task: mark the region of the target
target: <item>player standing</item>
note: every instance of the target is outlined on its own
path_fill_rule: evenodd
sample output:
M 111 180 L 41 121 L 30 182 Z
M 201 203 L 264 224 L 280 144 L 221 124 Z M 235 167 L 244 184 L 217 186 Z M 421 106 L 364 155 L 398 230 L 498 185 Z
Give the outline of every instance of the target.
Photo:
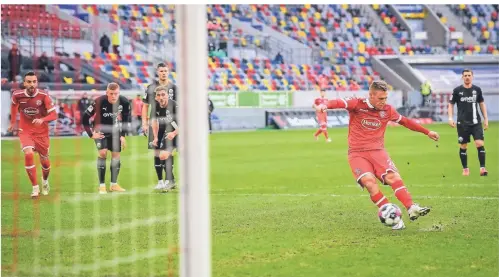
M 144 135 L 148 136 L 148 149 L 154 149 L 154 166 L 157 174 L 158 182 L 155 189 L 162 189 L 169 184 L 163 183 L 163 169 L 167 175 L 173 176 L 171 181 L 174 181 L 173 169 L 174 159 L 172 155 L 168 156 L 168 161 L 162 161 L 159 157 L 160 149 L 152 145 L 153 138 L 151 134 L 153 131 L 149 121 L 150 116 L 149 111 L 149 105 L 155 106 L 155 89 L 160 86 L 166 87 L 169 99 L 175 101 L 177 100 L 177 87 L 175 84 L 171 83 L 168 77 L 170 72 L 169 67 L 164 63 L 158 63 L 156 72 L 158 76 L 158 81 L 155 81 L 147 87 L 143 100 L 142 115 L 142 127 Z
M 166 163 L 166 168 L 173 167 L 169 163 L 174 159 L 170 159 L 173 152 L 177 147 L 178 122 L 177 113 L 177 105 L 174 100 L 170 100 L 167 94 L 167 88 L 160 86 L 155 89 L 155 104 L 153 104 L 151 112 L 152 138 L 153 136 L 152 144 L 159 153 L 159 159 L 164 163 Z M 162 187 L 158 188 L 167 191 L 173 189 L 175 185 L 172 172 L 167 171 L 165 181 Z
M 328 101 L 327 109 L 347 109 L 349 113 L 348 156 L 350 167 L 359 185 L 368 190 L 372 202 L 379 207 L 389 202 L 379 188 L 376 178 L 384 184 L 391 186 L 397 199 L 407 208 L 410 220 L 415 220 L 420 216 L 424 216 L 429 212 L 430 208 L 420 206 L 413 202 L 410 194 L 404 184 L 395 165 L 384 148 L 384 135 L 388 121 L 394 121 L 411 130 L 423 133 L 437 142 L 439 136 L 436 132 L 430 131 L 413 121 L 400 115 L 395 108 L 387 104 L 388 86 L 384 81 L 374 81 L 369 88 L 369 98 L 336 99 Z M 391 229 L 397 230 L 405 228 L 405 224 L 401 221 Z M 321 105 L 316 109 L 324 110 L 327 106 Z
M 328 136 L 327 125 L 327 110 L 318 110 L 317 107 L 321 105 L 326 105 L 328 101 L 328 100 L 325 96 L 325 90 L 321 88 L 320 93 L 320 98 L 316 98 L 312 107 L 317 110 L 316 111 L 317 121 L 318 121 L 320 128 L 314 133 L 314 137 L 317 142 L 319 134 L 323 133 L 327 142 L 331 142 L 331 140 Z
M 37 77 L 34 72 L 27 72 L 24 76 L 24 88 L 26 89 L 14 91 L 11 101 L 11 121 L 7 131 L 12 132 L 16 121 L 18 111 L 20 112 L 19 135 L 21 145 L 25 158 L 25 168 L 32 185 L 32 189 L 31 198 L 38 198 L 40 191 L 37 181 L 37 176 L 36 167 L 34 161 L 34 151 L 38 152 L 42 169 L 42 195 L 48 195 L 50 188 L 48 181 L 50 170 L 49 150 L 50 144 L 48 122 L 52 121 L 57 119 L 56 109 L 51 99 L 47 93 L 37 88 L 38 84 Z
M 485 159 L 486 155 L 484 147 L 484 137 L 483 130 L 488 130 L 488 120 L 487 111 L 481 88 L 472 84 L 473 77 L 473 73 L 471 69 L 463 69 L 462 74 L 463 84 L 454 89 L 448 107 L 448 115 L 449 125 L 454 128 L 456 124 L 453 119 L 453 114 L 454 104 L 457 104 L 458 111 L 457 120 L 458 143 L 460 144 L 460 157 L 463 169 L 463 176 L 469 176 L 469 169 L 467 163 L 467 145 L 470 141 L 470 136 L 472 135 L 477 149 L 480 166 L 480 176 L 487 176 L 488 173 L 485 167 Z M 482 130 L 481 118 L 478 112 L 478 102 L 483 116 L 483 128 Z
M 120 151 L 126 147 L 126 141 L 125 137 L 130 126 L 130 101 L 125 97 L 120 95 L 120 89 L 118 83 L 109 83 L 105 95 L 98 97 L 92 105 L 88 107 L 83 116 L 83 124 L 88 136 L 95 140 L 96 146 L 98 150 L 97 167 L 99 182 L 99 193 L 103 194 L 107 193 L 105 181 L 106 166 L 107 150 L 111 151 L 112 157 L 110 166 L 111 176 L 111 180 L 110 191 L 119 192 L 126 191 L 118 185 L 117 181 L 120 169 Z M 94 114 L 93 129 L 91 128 L 90 119 Z

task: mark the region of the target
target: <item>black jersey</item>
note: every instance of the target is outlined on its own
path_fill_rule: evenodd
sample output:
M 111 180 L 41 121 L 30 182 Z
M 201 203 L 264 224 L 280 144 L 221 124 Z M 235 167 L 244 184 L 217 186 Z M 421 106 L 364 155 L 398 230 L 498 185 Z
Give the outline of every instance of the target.
M 484 101 L 481 88 L 473 84 L 470 88 L 465 88 L 462 84 L 454 89 L 450 101 L 451 104 L 457 104 L 458 111 L 457 118 L 458 124 L 471 125 L 481 123 L 481 118 L 479 114 L 479 106 L 478 104 Z
M 95 117 L 93 123 L 93 127 L 94 131 L 102 132 L 106 137 L 114 135 L 118 135 L 125 136 L 128 130 L 131 119 L 130 101 L 125 96 L 120 96 L 117 102 L 113 104 L 109 103 L 107 95 L 104 95 L 99 97 L 88 107 L 83 116 L 83 124 L 86 131 L 89 136 L 92 136 L 92 131 L 90 127 L 90 119 L 95 113 Z
M 146 89 L 145 93 L 143 97 L 143 103 L 148 104 L 153 104 L 155 100 L 155 89 L 160 86 L 161 86 L 158 81 L 154 81 L 153 83 L 148 85 Z M 177 86 L 171 82 L 167 85 L 166 86 L 169 99 L 172 100 L 177 101 Z
M 171 124 L 178 124 L 178 118 L 177 114 L 178 108 L 176 101 L 170 99 L 166 107 L 161 107 L 159 102 L 157 100 L 153 106 L 152 104 L 151 115 L 151 120 L 158 120 L 160 132 L 171 132 L 175 130 L 175 127 Z

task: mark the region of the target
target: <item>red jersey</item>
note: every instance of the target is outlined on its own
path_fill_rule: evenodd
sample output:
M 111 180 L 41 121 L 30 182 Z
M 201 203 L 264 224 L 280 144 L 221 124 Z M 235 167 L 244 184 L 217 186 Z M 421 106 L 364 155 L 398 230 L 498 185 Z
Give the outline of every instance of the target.
M 47 121 L 38 126 L 31 123 L 35 119 L 42 118 L 48 115 L 52 111 L 56 109 L 51 99 L 45 91 L 37 89 L 33 95 L 29 96 L 25 90 L 18 90 L 13 92 L 12 99 L 12 104 L 16 105 L 20 115 L 19 129 L 23 130 L 23 132 L 38 135 L 48 135 L 49 130 Z
M 348 136 L 349 152 L 358 151 L 366 151 L 371 150 L 384 149 L 384 136 L 387 125 L 389 121 L 399 122 L 402 118 L 402 117 L 393 106 L 386 104 L 382 110 L 375 109 L 369 102 L 368 99 L 362 98 L 348 98 L 346 99 L 341 99 L 341 101 L 345 107 L 340 107 L 348 110 L 349 114 L 349 131 Z
M 327 121 L 327 111 L 317 111 L 316 109 L 316 115 L 319 121 Z M 314 103 L 316 106 L 321 105 L 326 105 L 327 107 L 328 99 L 326 98 L 316 98 L 314 102 Z

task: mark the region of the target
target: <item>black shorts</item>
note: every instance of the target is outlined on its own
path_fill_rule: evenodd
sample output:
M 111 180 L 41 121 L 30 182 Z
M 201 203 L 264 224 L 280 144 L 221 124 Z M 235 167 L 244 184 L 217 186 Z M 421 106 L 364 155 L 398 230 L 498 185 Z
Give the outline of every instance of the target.
M 482 126 L 481 122 L 477 124 L 469 125 L 461 124 L 457 124 L 458 140 L 459 144 L 466 144 L 470 142 L 470 136 L 472 135 L 475 141 L 476 140 L 484 140 L 484 135 Z
M 166 139 L 165 129 L 160 129 L 158 132 L 158 145 L 154 147 L 152 143 L 154 135 L 153 137 L 153 135 L 152 128 L 149 129 L 148 140 L 148 149 L 161 150 L 165 150 L 169 152 L 173 152 L 177 147 L 177 136 L 172 140 L 170 140 Z
M 121 147 L 120 136 L 114 136 L 110 135 L 100 139 L 94 139 L 96 146 L 98 150 L 107 149 L 112 152 L 121 152 Z

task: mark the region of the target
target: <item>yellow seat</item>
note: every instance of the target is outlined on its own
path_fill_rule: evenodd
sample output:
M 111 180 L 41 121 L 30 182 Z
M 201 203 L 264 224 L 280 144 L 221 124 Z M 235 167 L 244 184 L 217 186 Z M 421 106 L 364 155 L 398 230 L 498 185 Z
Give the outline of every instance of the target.
M 486 31 L 483 32 L 483 36 L 485 39 L 489 39 L 490 35 L 490 32 L 486 30 Z
M 464 10 L 466 8 L 466 4 L 459 4 L 459 8 L 462 10 Z
M 465 53 L 467 55 L 472 55 L 472 52 L 470 50 L 466 50 Z
M 84 52 L 83 54 L 85 59 L 88 61 L 88 60 L 92 60 L 90 59 L 92 58 L 90 53 L 88 52 Z
M 413 56 L 414 54 L 414 53 L 411 49 L 408 53 L 409 56 Z
M 342 4 L 341 6 L 343 10 L 347 10 L 349 6 L 348 4 Z
M 112 76 L 116 78 L 119 78 L 119 73 L 118 72 L 113 70 L 112 72 Z
M 67 84 L 73 84 L 73 79 L 71 77 L 67 77 L 63 76 L 64 82 Z
M 320 32 L 324 34 L 325 32 L 326 34 L 326 28 L 323 26 L 320 27 Z
M 365 37 L 368 39 L 370 39 L 372 36 L 370 32 L 368 31 L 365 32 Z
M 272 16 L 271 19 L 272 23 L 276 24 L 275 23 L 277 22 L 277 18 L 274 16 Z
M 374 10 L 379 10 L 379 4 L 373 4 L 372 6 Z
M 463 42 L 464 42 L 462 38 L 458 38 L 458 44 L 463 44 Z
M 297 17 L 293 15 L 291 18 L 291 21 L 296 24 L 297 22 L 298 24 L 298 18 Z
M 352 27 L 352 23 L 350 22 L 346 22 L 346 27 L 347 29 L 351 29 Z
M 311 8 L 311 5 L 309 4 L 305 4 L 304 6 L 307 10 Z
M 328 50 L 332 50 L 334 45 L 332 41 L 328 41 L 327 44 L 327 48 Z
M 447 18 L 445 17 L 441 17 L 440 19 L 443 24 L 446 24 L 447 22 Z
M 89 76 L 86 77 L 86 82 L 89 84 L 95 84 L 95 79 L 93 77 Z
M 365 58 L 363 56 L 359 56 L 358 60 L 359 58 L 359 62 L 361 65 L 365 64 Z
M 399 51 L 401 54 L 406 53 L 406 47 L 402 45 L 400 46 L 399 47 Z
M 389 17 L 385 17 L 384 20 L 385 25 L 389 25 L 390 23 L 391 22 Z
M 317 20 L 321 19 L 321 14 L 319 12 L 315 12 L 314 15 L 315 19 Z
M 303 22 L 299 22 L 299 24 L 298 24 L 300 29 L 303 29 L 301 30 L 305 29 L 305 23 Z
M 353 19 L 353 23 L 356 25 L 359 25 L 360 23 L 360 19 L 358 17 L 354 17 Z
M 488 21 L 488 29 L 490 29 L 494 28 L 494 22 L 492 21 Z
M 473 25 L 477 23 L 477 17 L 476 16 L 472 16 L 471 21 L 471 22 Z
M 482 50 L 481 49 L 480 45 L 475 45 L 474 47 L 474 51 L 478 53 Z
M 136 61 L 141 61 L 141 57 L 140 54 L 135 54 L 135 57 Z

